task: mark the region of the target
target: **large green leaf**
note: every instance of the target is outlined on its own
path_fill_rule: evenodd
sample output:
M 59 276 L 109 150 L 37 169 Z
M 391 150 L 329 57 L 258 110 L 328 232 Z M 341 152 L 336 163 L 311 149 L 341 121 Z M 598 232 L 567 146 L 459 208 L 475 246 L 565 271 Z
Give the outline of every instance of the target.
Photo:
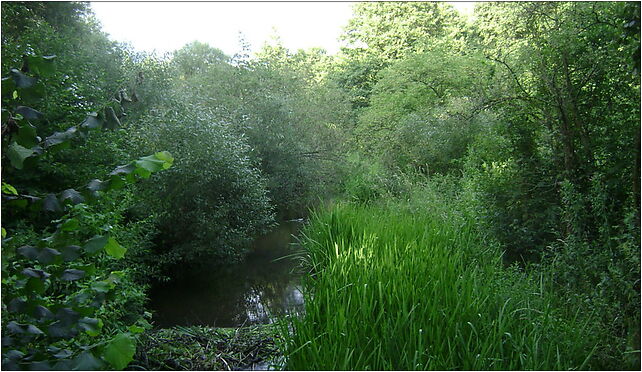
M 109 237 L 106 245 L 105 248 L 106 253 L 113 257 L 119 259 L 123 258 L 125 253 L 127 249 L 121 246 L 113 237 Z
M 37 135 L 36 128 L 28 122 L 24 122 L 19 125 L 17 134 L 14 138 L 18 144 L 28 149 L 31 149 L 38 144 L 39 138 Z
M 107 243 L 108 241 L 108 237 L 96 235 L 85 243 L 84 247 L 85 251 L 86 251 L 91 254 L 95 253 L 103 249 Z
M 84 351 L 86 352 L 81 353 L 78 357 L 74 359 L 74 366 L 73 370 L 78 370 L 82 371 L 91 370 L 99 370 L 103 369 L 103 363 L 97 358 L 89 351 Z
M 121 333 L 114 337 L 105 348 L 102 356 L 115 370 L 122 370 L 133 360 L 133 356 L 135 352 L 135 341 L 132 335 L 124 333 Z
M 9 158 L 12 166 L 18 169 L 22 169 L 23 167 L 24 160 L 33 155 L 34 151 L 30 149 L 24 147 L 15 142 L 13 142 L 8 146 L 7 151 L 7 155 Z

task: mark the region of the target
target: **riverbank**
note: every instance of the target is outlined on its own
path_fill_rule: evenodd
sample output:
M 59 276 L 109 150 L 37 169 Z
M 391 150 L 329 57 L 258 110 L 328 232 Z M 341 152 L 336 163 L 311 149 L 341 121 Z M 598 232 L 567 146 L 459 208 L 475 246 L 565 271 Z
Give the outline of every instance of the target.
M 140 336 L 136 354 L 133 361 L 129 364 L 128 370 L 269 370 L 281 364 L 282 356 L 278 346 L 281 342 L 276 324 L 269 324 L 235 328 L 223 328 L 196 326 L 163 328 L 150 330 Z

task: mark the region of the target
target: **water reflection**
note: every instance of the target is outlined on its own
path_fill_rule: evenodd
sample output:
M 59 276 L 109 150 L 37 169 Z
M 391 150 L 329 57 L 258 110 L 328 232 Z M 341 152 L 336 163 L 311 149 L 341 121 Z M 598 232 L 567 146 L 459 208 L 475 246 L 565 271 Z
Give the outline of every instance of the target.
M 154 288 L 150 294 L 154 320 L 157 326 L 166 327 L 177 325 L 203 325 L 223 327 L 233 327 L 252 324 L 264 324 L 272 322 L 275 315 L 289 314 L 303 311 L 303 299 L 300 276 L 296 271 L 297 260 L 291 257 L 282 258 L 298 251 L 292 236 L 300 229 L 301 222 L 284 222 L 272 233 L 258 239 L 253 245 L 253 250 L 244 262 L 237 265 L 209 270 L 202 270 L 184 277 L 179 281 L 167 284 Z

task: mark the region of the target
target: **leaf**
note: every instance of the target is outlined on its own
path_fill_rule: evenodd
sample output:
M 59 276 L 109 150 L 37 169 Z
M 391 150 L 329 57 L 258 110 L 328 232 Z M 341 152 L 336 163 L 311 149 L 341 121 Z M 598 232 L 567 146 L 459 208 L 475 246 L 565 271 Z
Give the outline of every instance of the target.
M 80 314 L 70 308 L 61 308 L 56 312 L 55 318 L 60 321 L 62 325 L 66 326 L 70 326 L 75 324 L 80 318 Z
M 26 148 L 30 149 L 35 153 L 33 148 L 37 145 L 41 138 L 37 136 L 36 129 L 34 126 L 27 122 L 24 122 L 19 125 L 18 131 L 15 137 L 16 143 Z
M 23 327 L 21 325 L 14 321 L 10 321 L 6 326 L 6 330 L 10 332 L 11 333 L 17 334 L 24 333 Z
M 48 327 L 48 333 L 51 337 L 58 338 L 72 338 L 77 334 L 77 330 L 73 329 L 68 325 L 64 325 L 62 321 L 57 321 L 53 323 Z
M 30 292 L 34 292 L 40 294 L 44 293 L 45 289 L 45 284 L 43 280 L 38 278 L 33 277 L 28 279 L 25 286 L 26 291 Z
M 67 349 L 61 349 L 63 350 L 56 351 L 55 354 L 53 354 L 54 357 L 58 359 L 62 359 L 70 357 L 72 354 L 73 356 L 73 352 Z
M 169 152 L 165 151 L 161 151 L 163 152 L 158 152 L 154 154 L 155 157 L 160 160 L 164 162 L 163 167 L 163 169 L 169 169 L 173 164 L 174 159 Z
M 82 128 L 93 129 L 102 128 L 103 125 L 103 121 L 98 117 L 98 114 L 94 113 L 90 113 L 80 125 Z
M 107 293 L 108 292 L 116 286 L 112 283 L 111 283 L 104 281 L 100 281 L 92 283 L 91 288 L 97 292 L 103 293 Z
M 44 115 L 44 114 L 32 108 L 25 106 L 17 106 L 15 110 L 16 113 L 22 115 L 25 119 L 30 120 L 37 120 L 41 119 Z
M 92 238 L 85 243 L 84 248 L 88 253 L 93 254 L 98 252 L 104 248 L 108 241 L 108 237 L 100 236 L 97 235 Z
M 61 253 L 63 258 L 65 262 L 67 262 L 75 260 L 79 257 L 80 257 L 80 253 L 81 247 L 76 245 L 71 245 L 61 248 Z
M 44 84 L 40 81 L 35 81 L 37 82 L 33 85 L 22 89 L 18 88 L 20 98 L 26 103 L 31 103 L 40 101 L 44 97 L 46 90 Z
M 5 182 L 2 182 L 2 193 L 5 194 L 15 195 L 19 195 L 16 189 L 11 185 Z
M 135 164 L 134 163 L 130 163 L 130 164 L 119 166 L 109 173 L 110 177 L 111 176 L 127 175 L 133 172 L 136 168 Z
M 45 333 L 37 327 L 33 325 L 29 324 L 26 329 L 26 333 L 34 335 L 42 335 Z
M 10 74 L 17 88 L 29 88 L 35 85 L 37 81 L 37 78 L 30 77 L 26 75 L 20 71 L 16 69 L 11 69 Z
M 79 320 L 78 325 L 83 329 L 84 329 L 87 334 L 93 337 L 98 336 L 102 330 L 103 324 L 102 320 L 94 318 L 84 317 Z
M 48 309 L 41 305 L 39 305 L 34 308 L 34 317 L 38 319 L 52 319 L 54 316 L 52 312 Z
M 22 169 L 23 167 L 24 160 L 33 155 L 34 151 L 30 149 L 24 147 L 15 142 L 14 142 L 8 146 L 7 151 L 7 155 L 10 159 L 11 165 L 17 169 Z
M 63 132 L 56 132 L 50 136 L 46 137 L 44 143 L 44 147 L 50 147 L 61 144 L 68 141 L 76 136 L 78 128 L 74 126 L 69 128 Z
M 135 162 L 136 165 L 144 168 L 151 172 L 155 172 L 164 169 L 165 161 L 158 159 L 154 154 L 149 156 L 143 157 L 136 161 Z
M 88 189 L 93 192 L 102 191 L 106 189 L 107 189 L 108 185 L 106 182 L 101 181 L 97 179 L 94 179 L 88 183 L 87 188 Z
M 85 272 L 81 270 L 75 269 L 66 269 L 60 277 L 61 280 L 68 281 L 74 281 L 82 278 L 85 276 Z
M 60 212 L 63 210 L 62 206 L 59 201 L 55 194 L 48 194 L 43 201 L 43 210 L 51 212 Z
M 125 253 L 127 249 L 121 246 L 113 237 L 109 237 L 107 244 L 105 248 L 106 253 L 115 258 L 119 259 L 123 258 Z
M 83 371 L 90 370 L 103 370 L 103 363 L 97 358 L 89 351 L 85 351 L 75 358 L 73 363 L 74 367 L 73 370 L 79 370 Z
M 21 273 L 26 276 L 33 278 L 42 279 L 46 279 L 51 276 L 50 275 L 50 274 L 42 270 L 30 268 L 25 268 Z
M 73 204 L 78 204 L 84 202 L 84 199 L 81 194 L 77 191 L 73 189 L 66 189 L 68 190 L 64 190 L 61 194 L 60 201 L 64 202 L 68 200 Z
M 37 259 L 39 252 L 39 251 L 36 247 L 30 246 L 26 245 L 28 246 L 24 246 L 20 247 L 16 250 L 18 254 L 19 254 L 31 260 L 33 260 Z
M 13 299 L 9 302 L 9 303 L 7 307 L 8 311 L 13 312 L 22 312 L 26 309 L 26 305 L 27 303 L 25 299 L 18 297 Z
M 136 334 L 137 334 L 141 333 L 145 331 L 145 328 L 136 325 L 132 325 L 128 327 L 128 329 L 131 333 Z
M 50 248 L 43 248 L 38 255 L 37 258 L 38 261 L 43 264 L 49 264 L 55 261 L 57 257 L 61 255 L 62 254 L 58 251 L 54 249 Z
M 135 352 L 135 343 L 134 339 L 131 335 L 124 333 L 120 333 L 112 339 L 103 351 L 103 357 L 115 370 L 122 370 L 133 360 L 133 356 Z
M 63 231 L 74 231 L 78 230 L 79 226 L 79 222 L 76 218 L 71 218 L 66 220 L 60 225 L 60 229 Z

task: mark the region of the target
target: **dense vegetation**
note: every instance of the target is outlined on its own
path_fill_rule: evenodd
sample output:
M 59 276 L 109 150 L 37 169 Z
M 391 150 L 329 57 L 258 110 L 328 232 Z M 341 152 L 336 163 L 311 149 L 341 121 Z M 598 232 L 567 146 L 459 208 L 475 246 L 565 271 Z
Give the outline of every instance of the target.
M 8 369 L 123 369 L 135 356 L 136 344 L 151 344 L 159 331 L 151 332 L 145 297 L 150 282 L 168 280 L 184 267 L 227 264 L 242 260 L 251 240 L 281 221 L 314 210 L 302 238 L 306 270 L 306 314 L 282 322 L 282 348 L 291 369 L 640 369 L 640 2 L 532 2 L 478 4 L 472 17 L 462 17 L 448 3 L 358 3 L 342 37 L 346 46 L 336 56 L 319 49 L 289 51 L 276 38 L 251 57 L 245 48 L 233 56 L 196 41 L 164 57 L 140 53 L 108 39 L 85 3 L 47 2 L 2 2 L 2 367 Z M 151 369 L 169 365 L 159 360 L 147 363 Z

